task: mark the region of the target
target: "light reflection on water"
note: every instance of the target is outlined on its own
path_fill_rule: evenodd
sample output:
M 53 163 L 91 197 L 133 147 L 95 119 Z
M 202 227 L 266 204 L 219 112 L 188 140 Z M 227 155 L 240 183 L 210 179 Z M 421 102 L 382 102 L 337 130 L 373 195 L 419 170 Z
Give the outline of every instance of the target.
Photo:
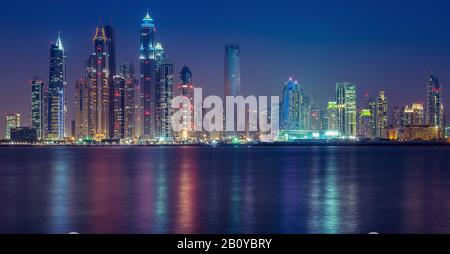
M 84 233 L 365 233 L 373 231 L 385 233 L 450 233 L 450 174 L 447 164 L 450 148 L 440 147 L 214 147 L 98 147 L 1 148 L 0 159 L 0 233 L 65 233 L 73 231 Z

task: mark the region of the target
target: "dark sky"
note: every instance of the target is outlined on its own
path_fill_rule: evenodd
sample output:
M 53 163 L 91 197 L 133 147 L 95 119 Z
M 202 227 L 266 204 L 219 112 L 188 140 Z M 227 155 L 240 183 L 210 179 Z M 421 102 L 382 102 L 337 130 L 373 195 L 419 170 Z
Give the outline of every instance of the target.
M 237 43 L 241 45 L 242 78 L 242 92 L 247 95 L 279 95 L 286 79 L 291 76 L 299 80 L 306 92 L 321 106 L 334 97 L 335 82 L 348 81 L 356 83 L 360 96 L 367 92 L 374 94 L 381 89 L 386 90 L 390 106 L 425 101 L 427 76 L 433 71 L 445 86 L 450 83 L 450 1 L 384 1 L 358 1 L 342 0 L 338 1 L 260 0 L 256 1 L 240 0 L 191 0 L 187 1 L 155 0 L 140 1 L 104 0 L 53 1 L 47 0 L 34 1 L 2 0 L 0 11 L 0 74 L 1 78 L 0 113 L 17 112 L 22 114 L 23 125 L 29 125 L 30 91 L 28 80 L 39 74 L 48 83 L 49 44 L 55 40 L 60 29 L 68 60 L 69 95 L 73 94 L 75 80 L 83 76 L 84 62 L 92 50 L 92 36 L 101 19 L 106 23 L 111 21 L 116 30 L 118 62 L 131 61 L 137 63 L 139 40 L 139 26 L 147 8 L 156 22 L 160 39 L 174 63 L 178 74 L 185 63 L 191 68 L 196 85 L 204 88 L 206 94 L 223 95 L 223 62 L 224 44 Z M 446 107 L 450 102 L 450 93 L 444 90 Z M 0 123 L 0 138 L 4 131 L 4 116 Z M 69 120 L 73 118 L 73 111 L 69 110 Z M 73 97 L 69 96 L 71 109 Z

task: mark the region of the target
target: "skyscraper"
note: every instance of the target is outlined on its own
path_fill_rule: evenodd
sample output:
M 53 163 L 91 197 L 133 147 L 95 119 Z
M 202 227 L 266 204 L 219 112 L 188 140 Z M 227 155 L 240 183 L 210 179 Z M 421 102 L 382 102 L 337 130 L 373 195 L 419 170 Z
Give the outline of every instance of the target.
M 94 46 L 94 51 L 89 57 L 86 75 L 89 81 L 90 92 L 89 135 L 96 139 L 103 139 L 111 137 L 112 133 L 112 114 L 111 110 L 113 106 L 111 92 L 112 94 L 113 73 L 115 72 L 115 68 L 110 64 L 115 64 L 113 46 L 114 45 L 113 38 L 107 37 L 112 35 L 112 28 L 108 26 L 106 27 L 97 27 L 93 38 Z
M 282 129 L 287 130 L 299 130 L 301 122 L 301 114 L 300 110 L 301 104 L 301 93 L 299 83 L 291 78 L 285 83 L 282 96 L 281 119 L 281 125 Z
M 125 78 L 120 75 L 116 75 L 113 79 L 113 93 L 114 97 L 112 102 L 113 108 L 113 116 L 112 120 L 113 124 L 113 133 L 112 138 L 117 139 L 123 139 L 125 136 Z
M 376 116 L 376 125 L 375 138 L 381 139 L 385 139 L 387 137 L 388 117 L 387 113 L 388 111 L 387 98 L 384 91 L 380 91 L 377 99 Z
M 337 123 L 338 129 L 340 133 L 343 138 L 354 138 L 357 136 L 356 117 L 357 112 L 356 103 L 356 85 L 346 82 L 341 83 L 336 83 L 336 90 L 337 114 Z
M 358 136 L 362 138 L 371 139 L 373 138 L 372 119 L 372 114 L 370 109 L 361 109 L 359 115 Z
M 172 109 L 171 105 L 173 97 L 173 90 L 175 81 L 173 69 L 173 65 L 170 60 L 166 59 L 162 64 L 159 69 L 160 79 L 159 86 L 156 92 L 156 105 L 155 109 L 156 113 L 156 137 L 160 140 L 165 141 L 169 141 L 173 138 L 171 125 L 172 113 Z
M 431 74 L 428 84 L 427 91 L 427 103 L 426 124 L 431 127 L 435 127 L 440 129 L 439 130 L 442 136 L 444 129 L 444 109 L 442 99 L 442 88 L 438 78 Z
M 412 106 L 408 105 L 404 108 L 403 113 L 402 125 L 405 126 L 422 126 L 424 122 L 423 120 L 424 118 L 424 108 L 422 103 L 413 103 Z
M 125 138 L 133 139 L 139 136 L 136 134 L 141 132 L 138 128 L 140 124 L 140 120 L 139 116 L 140 110 L 139 105 L 140 107 L 139 100 L 140 99 L 139 92 L 138 83 L 135 77 L 135 73 L 133 65 L 129 63 L 126 63 L 120 66 L 120 76 L 124 77 L 125 83 L 125 110 L 124 114 L 125 134 Z
M 188 131 L 191 120 L 193 117 L 191 110 L 190 111 L 189 106 L 194 104 L 193 98 L 194 96 L 194 88 L 192 80 L 192 73 L 188 67 L 184 66 L 180 72 L 180 82 L 177 87 L 178 92 L 176 94 L 187 97 L 190 101 L 190 105 L 186 104 L 183 105 L 183 119 L 184 117 L 183 125 L 183 129 L 180 134 L 180 137 L 183 141 L 188 139 L 193 135 Z
M 10 140 L 11 138 L 11 129 L 17 128 L 20 127 L 20 114 L 14 113 L 6 113 L 5 115 L 6 121 L 5 138 L 6 140 Z
M 239 45 L 226 45 L 225 50 L 224 78 L 224 102 L 227 96 L 236 96 L 240 95 L 241 81 L 240 55 L 240 50 Z M 236 131 L 237 125 L 237 112 L 235 108 L 234 117 L 234 128 Z M 238 132 L 228 132 L 228 136 L 236 136 Z M 228 124 L 226 121 L 224 126 L 228 126 L 232 123 Z
M 82 139 L 89 136 L 89 105 L 90 107 L 89 100 L 89 87 L 87 79 L 81 79 L 76 82 L 75 95 L 75 128 L 74 137 L 78 139 Z
M 157 83 L 157 67 L 155 49 L 156 43 L 155 36 L 156 30 L 153 19 L 152 19 L 147 9 L 147 15 L 143 18 L 140 30 L 140 80 L 140 84 L 143 94 L 143 138 L 150 139 L 154 134 L 155 127 L 154 124 L 154 118 L 155 91 Z
M 44 138 L 45 132 L 44 130 L 45 126 L 45 115 L 46 110 L 45 105 L 44 99 L 45 101 L 45 88 L 44 83 L 39 77 L 35 77 L 31 82 L 31 125 L 36 131 L 37 138 L 40 139 Z
M 322 130 L 321 113 L 320 108 L 316 105 L 312 105 L 310 111 L 310 118 L 309 116 L 310 122 L 310 129 L 313 130 Z
M 327 107 L 327 116 L 328 124 L 327 129 L 330 130 L 339 130 L 339 128 L 337 124 L 337 109 L 338 111 L 337 103 L 334 101 L 329 101 Z
M 51 44 L 50 51 L 50 64 L 49 81 L 48 104 L 48 112 L 47 116 L 48 124 L 48 137 L 51 139 L 63 139 L 66 135 L 66 114 L 67 110 L 66 101 L 66 88 L 67 84 L 66 77 L 66 57 L 60 34 L 58 34 L 58 38 L 55 44 Z
M 393 128 L 398 130 L 400 133 L 402 126 L 402 114 L 403 116 L 402 108 L 398 106 L 394 106 L 393 109 L 392 120 L 392 124 Z

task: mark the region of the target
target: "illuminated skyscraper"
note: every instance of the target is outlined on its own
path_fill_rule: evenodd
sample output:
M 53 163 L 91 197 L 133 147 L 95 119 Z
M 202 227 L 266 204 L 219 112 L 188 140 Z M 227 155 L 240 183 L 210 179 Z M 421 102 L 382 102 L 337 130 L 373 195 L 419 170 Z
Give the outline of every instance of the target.
M 339 132 L 343 138 L 355 138 L 357 135 L 356 116 L 357 112 L 356 103 L 356 85 L 346 82 L 342 83 L 336 83 L 336 91 L 337 113 L 337 124 Z
M 50 66 L 49 81 L 48 104 L 48 137 L 52 139 L 63 139 L 66 135 L 66 114 L 67 110 L 66 99 L 66 88 L 67 84 L 66 77 L 66 57 L 60 35 L 59 33 L 56 43 L 50 45 Z
M 172 113 L 172 109 L 171 105 L 173 97 L 173 90 L 175 81 L 173 69 L 173 65 L 170 61 L 166 59 L 162 64 L 159 69 L 160 77 L 161 77 L 158 88 L 156 94 L 157 95 L 155 108 L 156 112 L 156 134 L 158 139 L 164 141 L 170 141 L 173 137 L 171 125 Z
M 392 124 L 393 128 L 399 130 L 397 131 L 401 131 L 402 127 L 402 114 L 403 116 L 402 108 L 401 108 L 398 106 L 394 106 L 393 109 L 392 120 Z
M 45 126 L 45 115 L 46 110 L 45 105 L 44 99 L 45 101 L 45 89 L 44 83 L 38 76 L 31 81 L 31 125 L 36 131 L 37 138 L 40 139 L 44 138 L 45 132 L 44 130 Z
M 155 36 L 156 30 L 153 19 L 152 19 L 147 9 L 147 15 L 143 18 L 140 30 L 140 80 L 140 84 L 143 94 L 143 138 L 149 139 L 154 136 L 155 126 L 155 117 L 154 113 L 155 99 L 155 94 L 157 83 L 157 76 L 156 47 L 156 41 Z
M 129 63 L 127 63 L 120 66 L 120 76 L 124 77 L 125 83 L 125 121 L 125 138 L 133 139 L 140 136 L 140 129 L 137 127 L 140 126 L 140 120 L 139 115 L 140 111 L 139 102 L 139 92 L 138 83 L 135 77 L 135 73 L 133 65 Z
M 320 108 L 315 105 L 312 105 L 310 111 L 310 129 L 313 130 L 322 130 L 321 113 Z
M 112 106 L 113 104 L 113 119 L 112 117 L 113 125 L 113 139 L 123 139 L 125 136 L 125 78 L 119 75 L 115 75 L 113 79 L 113 94 L 114 96 Z
M 304 92 L 300 86 L 300 121 L 299 128 L 302 130 L 310 130 L 312 129 L 311 122 L 311 111 L 312 107 L 311 102 L 309 96 L 305 95 Z
M 192 80 L 192 73 L 188 67 L 184 66 L 180 73 L 180 82 L 178 85 L 177 90 L 178 90 L 177 94 L 183 96 L 187 97 L 190 101 L 190 105 L 186 104 L 183 105 L 183 119 L 184 117 L 183 126 L 183 130 L 181 133 L 180 137 L 183 141 L 189 139 L 192 135 L 192 133 L 188 132 L 189 126 L 191 124 L 193 117 L 191 110 L 190 111 L 189 106 L 194 104 L 193 98 L 194 96 L 194 88 Z
M 327 116 L 328 124 L 327 129 L 330 130 L 339 130 L 337 118 L 337 113 L 338 109 L 337 104 L 335 101 L 330 101 L 332 102 L 328 102 L 327 111 Z
M 108 26 L 104 27 L 97 27 L 93 40 L 94 44 L 94 51 L 89 57 L 86 75 L 89 81 L 90 93 L 89 127 L 89 135 L 96 139 L 103 139 L 111 137 L 112 133 L 112 121 L 113 113 L 111 109 L 113 106 L 112 94 L 113 76 L 115 69 L 113 65 L 115 64 L 113 47 L 114 43 L 113 38 L 107 36 L 112 36 L 112 28 Z
M 20 114 L 14 113 L 6 113 L 5 116 L 6 122 L 5 120 L 6 125 L 5 134 L 5 138 L 6 140 L 10 140 L 11 138 L 11 129 L 17 128 L 20 127 Z
M 241 77 L 240 54 L 240 49 L 239 45 L 226 45 L 225 50 L 224 78 L 224 102 L 227 96 L 236 96 L 240 95 L 241 83 Z M 235 108 L 234 117 L 234 128 L 236 131 L 237 125 L 237 112 Z M 230 136 L 237 136 L 237 132 L 228 132 L 227 135 Z M 226 122 L 224 126 L 228 126 L 231 125 Z
M 427 103 L 426 124 L 430 126 L 430 127 L 434 127 L 439 128 L 439 132 L 443 133 L 444 129 L 444 109 L 442 99 L 442 88 L 438 78 L 431 74 L 428 84 L 427 91 Z
M 281 128 L 285 130 L 299 130 L 301 122 L 301 114 L 300 110 L 301 106 L 301 92 L 299 83 L 291 78 L 285 83 L 282 96 L 281 119 Z
M 359 115 L 358 136 L 362 138 L 371 139 L 373 138 L 372 117 L 370 109 L 361 109 Z
M 387 113 L 388 111 L 387 98 L 384 91 L 380 91 L 379 96 L 377 99 L 376 116 L 376 123 L 375 138 L 381 139 L 385 139 L 387 137 L 388 117 Z
M 74 137 L 78 139 L 82 139 L 89 136 L 89 105 L 90 107 L 89 100 L 89 87 L 87 79 L 81 79 L 76 82 L 75 95 L 75 133 Z
M 424 125 L 424 107 L 422 103 L 413 103 L 411 106 L 409 105 L 406 106 L 403 111 L 403 118 L 402 120 L 403 126 L 420 126 Z

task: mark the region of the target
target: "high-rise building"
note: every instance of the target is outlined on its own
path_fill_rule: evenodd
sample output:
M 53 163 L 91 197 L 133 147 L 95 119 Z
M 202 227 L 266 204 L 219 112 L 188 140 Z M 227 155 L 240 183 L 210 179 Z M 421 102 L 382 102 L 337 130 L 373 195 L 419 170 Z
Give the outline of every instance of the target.
M 125 133 L 125 138 L 132 139 L 140 136 L 140 129 L 137 128 L 140 126 L 140 109 L 139 98 L 140 100 L 139 92 L 138 83 L 135 77 L 135 73 L 133 65 L 129 63 L 126 63 L 120 66 L 120 76 L 124 77 L 125 83 L 125 111 L 124 115 Z
M 114 96 L 112 106 L 113 104 L 113 116 L 112 120 L 113 124 L 113 139 L 123 139 L 125 136 L 125 78 L 119 75 L 115 75 L 113 79 L 113 92 Z
M 225 50 L 224 78 L 224 102 L 227 96 L 236 96 L 240 95 L 241 83 L 241 79 L 240 56 L 240 49 L 239 45 L 226 45 Z M 238 128 L 237 127 L 237 112 L 235 108 L 234 117 L 234 129 Z M 227 135 L 230 136 L 237 136 L 237 132 L 228 132 Z M 225 122 L 225 126 L 228 126 L 232 123 Z
M 357 135 L 356 116 L 357 112 L 356 103 L 356 85 L 346 82 L 341 83 L 336 83 L 336 91 L 337 113 L 337 124 L 340 135 L 344 138 L 355 138 Z
M 444 128 L 444 109 L 442 99 L 442 87 L 437 76 L 431 75 L 428 82 L 427 93 L 427 103 L 426 124 L 431 127 L 435 127 L 439 129 L 439 132 L 443 134 Z
M 63 139 L 66 135 L 66 116 L 67 112 L 66 97 L 66 88 L 67 84 L 66 77 L 66 57 L 60 34 L 58 34 L 58 38 L 55 44 L 51 44 L 50 51 L 50 67 L 49 80 L 48 103 L 48 112 L 47 116 L 48 124 L 48 137 L 51 139 Z
M 302 90 L 300 86 L 300 127 L 298 127 L 302 130 L 310 130 L 312 129 L 311 122 L 311 115 L 312 103 L 309 97 L 310 96 L 305 95 L 303 90 Z
M 89 126 L 89 135 L 98 140 L 102 139 L 109 138 L 113 135 L 113 124 L 112 120 L 113 114 L 112 110 L 113 104 L 112 96 L 113 76 L 115 72 L 114 47 L 114 40 L 111 36 L 113 35 L 112 29 L 109 25 L 104 27 L 97 27 L 93 39 L 94 47 L 94 51 L 89 57 L 86 76 L 89 82 L 90 93 Z
M 398 106 L 394 106 L 393 108 L 392 121 L 392 127 L 398 131 L 401 131 L 402 125 L 402 118 L 403 112 L 402 108 Z
M 152 19 L 147 9 L 147 15 L 143 18 L 140 30 L 140 81 L 140 85 L 143 95 L 143 124 L 142 122 L 143 131 L 142 135 L 145 139 L 149 139 L 154 136 L 155 124 L 154 108 L 155 102 L 155 92 L 157 84 L 157 76 L 156 47 L 156 30 L 153 19 Z
M 44 81 L 38 77 L 35 77 L 31 82 L 31 123 L 32 127 L 36 130 L 36 134 L 38 139 L 43 139 L 45 134 L 44 127 L 45 129 L 45 113 L 47 109 L 45 107 L 45 88 Z
M 75 109 L 75 124 L 74 137 L 78 139 L 82 139 L 89 136 L 89 106 L 90 108 L 89 99 L 89 87 L 87 79 L 81 79 L 76 82 L 75 95 L 75 103 L 74 101 Z
M 6 129 L 5 130 L 5 138 L 6 140 L 10 140 L 11 138 L 11 129 L 20 127 L 20 114 L 16 113 L 6 113 L 5 116 Z
M 291 78 L 285 83 L 282 96 L 281 117 L 281 128 L 285 130 L 300 130 L 300 122 L 301 114 L 300 110 L 301 104 L 301 93 L 299 83 Z
M 371 113 L 372 114 L 370 109 L 361 109 L 359 115 L 359 120 L 358 131 L 359 137 L 367 139 L 373 139 L 372 117 Z
M 403 111 L 402 125 L 405 127 L 408 126 L 420 126 L 424 125 L 424 107 L 422 103 L 413 103 L 411 106 L 409 105 L 406 106 Z
M 184 66 L 180 72 L 180 82 L 177 87 L 178 92 L 177 93 L 178 95 L 187 97 L 190 101 L 190 105 L 186 104 L 183 105 L 183 119 L 184 117 L 183 125 L 183 129 L 180 134 L 180 139 L 185 141 L 192 137 L 192 133 L 187 130 L 195 128 L 189 128 L 193 118 L 192 110 L 189 109 L 189 106 L 194 104 L 193 98 L 194 96 L 194 88 L 192 78 L 192 73 L 188 67 Z
M 320 108 L 316 105 L 312 105 L 310 109 L 310 115 L 309 120 L 310 118 L 310 129 L 313 130 L 322 130 L 321 113 Z
M 377 99 L 376 114 L 376 123 L 375 138 L 382 139 L 386 139 L 387 135 L 388 120 L 388 116 L 387 112 L 388 112 L 387 98 L 384 91 L 380 91 Z
M 173 90 L 175 81 L 173 69 L 173 65 L 170 60 L 166 59 L 159 68 L 160 78 L 159 86 L 156 91 L 156 108 L 155 106 L 156 116 L 155 120 L 156 126 L 156 137 L 161 141 L 169 141 L 173 138 L 171 125 L 172 113 L 172 109 L 171 105 L 173 97 Z
M 337 102 L 333 101 L 329 101 L 331 102 L 328 102 L 327 111 L 327 115 L 328 125 L 327 129 L 330 130 L 339 130 L 337 118 L 337 113 L 338 109 Z

